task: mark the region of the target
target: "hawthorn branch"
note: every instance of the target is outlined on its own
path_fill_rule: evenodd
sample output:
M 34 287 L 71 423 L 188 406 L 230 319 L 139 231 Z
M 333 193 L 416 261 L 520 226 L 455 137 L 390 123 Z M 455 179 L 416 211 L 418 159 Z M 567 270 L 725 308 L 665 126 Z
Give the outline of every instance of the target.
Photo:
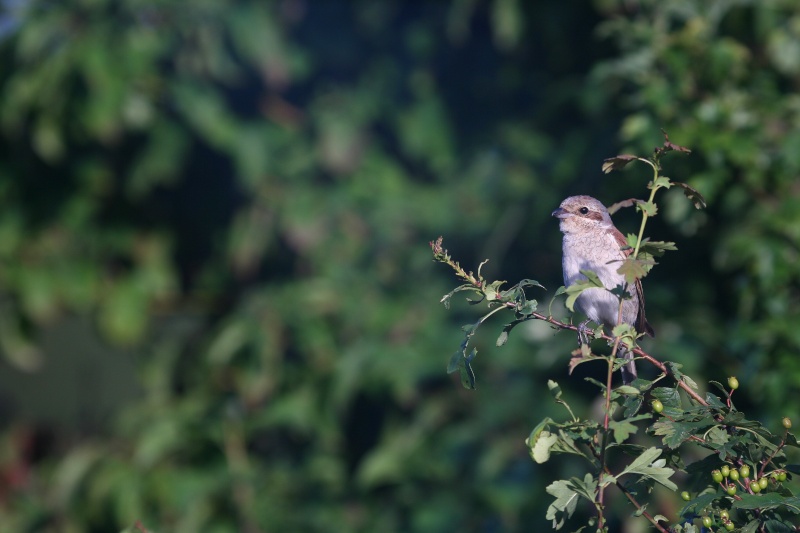
M 656 367 L 665 375 L 672 377 L 681 388 L 695 401 L 704 406 L 709 406 L 705 399 L 683 381 L 677 378 L 667 366 L 657 359 L 639 347 L 636 347 L 631 351 L 635 354 Z M 578 327 L 574 325 L 557 320 L 551 316 L 547 316 L 540 313 L 534 312 L 529 316 L 533 319 L 541 320 L 550 324 L 559 329 L 578 331 Z M 598 337 L 610 342 L 616 342 L 615 338 L 609 335 L 603 333 Z M 510 308 L 514 308 L 513 302 L 509 302 L 504 305 Z

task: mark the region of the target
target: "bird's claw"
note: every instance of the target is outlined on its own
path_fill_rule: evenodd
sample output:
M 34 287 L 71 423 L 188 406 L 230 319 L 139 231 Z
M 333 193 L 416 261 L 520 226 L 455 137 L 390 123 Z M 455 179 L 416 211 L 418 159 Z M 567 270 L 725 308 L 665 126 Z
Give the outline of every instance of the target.
M 588 323 L 592 321 L 587 319 L 579 324 L 577 327 L 578 339 L 580 345 L 589 345 L 589 334 L 593 333 L 593 329 L 588 327 Z

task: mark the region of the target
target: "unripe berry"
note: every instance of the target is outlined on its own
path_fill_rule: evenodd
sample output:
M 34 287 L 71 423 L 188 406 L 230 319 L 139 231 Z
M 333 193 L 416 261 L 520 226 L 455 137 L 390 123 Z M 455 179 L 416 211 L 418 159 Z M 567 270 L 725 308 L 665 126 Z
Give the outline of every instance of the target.
M 747 464 L 743 465 L 739 468 L 739 473 L 742 478 L 748 478 L 750 475 L 750 468 Z
M 778 475 L 778 481 L 781 482 L 786 481 L 787 477 L 787 473 L 785 471 L 781 471 Z
M 750 487 L 751 491 L 755 494 L 759 493 L 761 490 L 760 484 L 757 482 L 752 482 L 751 484 L 750 482 Z
M 684 492 L 681 492 L 681 498 L 685 501 L 689 501 L 691 498 L 690 493 L 686 491 L 682 491 Z
M 736 494 L 737 490 L 737 489 L 735 485 L 729 485 L 726 490 L 726 491 L 729 496 L 733 496 Z
M 759 479 L 758 482 L 759 485 L 762 490 L 766 489 L 768 486 L 768 479 L 765 477 L 763 477 Z
M 723 465 L 720 470 L 724 478 L 725 477 L 729 477 L 730 471 L 730 467 L 727 465 Z
M 782 420 L 782 424 L 784 428 L 789 429 L 792 427 L 792 423 L 790 418 L 786 417 L 785 416 Z
M 702 523 L 704 527 L 709 528 L 710 528 L 713 522 L 712 518 L 709 516 L 703 516 L 702 519 Z
M 727 531 L 733 531 L 735 528 L 735 526 L 732 521 L 729 520 L 724 523 L 724 526 Z
M 734 390 L 738 389 L 739 385 L 739 381 L 738 380 L 735 376 L 732 376 L 728 378 L 728 385 L 730 389 Z
M 738 481 L 739 477 L 739 471 L 735 469 L 731 469 L 729 473 L 729 475 L 730 479 L 734 481 Z
M 724 509 L 720 511 L 720 516 L 721 520 L 726 521 L 729 519 L 729 514 L 728 510 Z
M 715 482 L 719 483 L 723 480 L 723 476 L 720 470 L 714 470 L 711 472 L 712 478 Z
M 663 411 L 664 407 L 661 401 L 656 399 L 651 402 L 651 406 L 654 412 L 659 413 Z

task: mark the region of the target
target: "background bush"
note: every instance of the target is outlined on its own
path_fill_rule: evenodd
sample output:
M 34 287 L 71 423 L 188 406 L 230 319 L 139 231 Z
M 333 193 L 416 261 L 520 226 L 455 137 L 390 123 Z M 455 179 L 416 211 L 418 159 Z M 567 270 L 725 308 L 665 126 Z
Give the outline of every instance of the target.
M 0 21 L 0 333 L 3 422 L 0 438 L 0 522 L 7 531 L 116 531 L 140 523 L 152 531 L 527 531 L 547 528 L 545 487 L 553 475 L 570 476 L 569 460 L 534 466 L 523 441 L 533 425 L 553 408 L 545 382 L 557 378 L 573 403 L 591 402 L 580 371 L 567 380 L 566 356 L 576 339 L 537 325 L 496 350 L 493 336 L 479 337 L 478 391 L 467 392 L 444 369 L 474 311 L 464 304 L 446 312 L 437 301 L 455 285 L 449 271 L 431 262 L 427 241 L 444 234 L 449 250 L 470 269 L 486 257 L 491 278 L 535 278 L 552 291 L 560 285 L 560 234 L 550 213 L 566 195 L 591 193 L 607 203 L 642 194 L 648 175 L 641 169 L 603 177 L 601 159 L 625 151 L 643 152 L 661 143 L 660 127 L 694 154 L 665 162 L 669 173 L 704 192 L 710 209 L 695 213 L 678 190 L 650 234 L 679 245 L 646 280 L 648 316 L 660 335 L 647 348 L 683 362 L 689 375 L 715 380 L 736 373 L 743 384 L 738 406 L 769 424 L 798 413 L 800 288 L 800 181 L 800 10 L 793 1 L 527 2 L 512 0 L 314 2 L 78 0 L 62 2 L 8 2 Z M 614 220 L 625 231 L 635 224 L 634 214 L 622 212 Z M 618 521 L 632 510 L 620 500 Z M 675 504 L 665 495 L 663 515 Z

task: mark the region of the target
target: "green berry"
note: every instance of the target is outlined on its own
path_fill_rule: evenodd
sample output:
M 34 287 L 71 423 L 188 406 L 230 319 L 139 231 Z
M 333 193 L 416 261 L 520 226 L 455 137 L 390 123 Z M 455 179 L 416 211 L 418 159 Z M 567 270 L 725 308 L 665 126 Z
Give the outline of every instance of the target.
M 748 478 L 750 475 L 750 468 L 747 464 L 743 465 L 739 468 L 739 473 L 742 479 L 743 478 Z
M 739 385 L 739 382 L 737 378 L 733 376 L 732 376 L 728 378 L 728 385 L 730 389 L 734 390 L 738 389 Z
M 723 508 L 720 512 L 720 519 L 723 521 L 725 521 L 729 519 L 729 514 L 728 510 L 724 509 Z
M 789 429 L 792 427 L 792 423 L 790 418 L 786 417 L 785 416 L 782 420 L 782 424 L 784 428 Z
M 765 477 L 763 477 L 759 479 L 758 482 L 759 485 L 762 490 L 766 489 L 768 486 L 768 479 Z
M 651 402 L 651 406 L 654 412 L 658 413 L 662 412 L 664 408 L 663 403 L 659 400 L 656 399 Z
M 704 527 L 709 528 L 710 528 L 713 522 L 712 518 L 709 516 L 703 516 L 702 519 L 702 523 Z
M 726 491 L 729 496 L 733 496 L 736 494 L 737 490 L 735 485 L 729 485 L 726 490 Z
M 711 472 L 712 478 L 716 483 L 720 483 L 723 479 L 723 476 L 720 470 L 716 469 L 718 470 L 714 470 Z
M 734 481 L 738 481 L 739 477 L 739 471 L 735 469 L 731 469 L 729 473 L 729 475 L 730 479 Z
M 779 482 L 781 482 L 786 481 L 787 477 L 787 473 L 785 471 L 781 471 L 778 475 L 777 478 Z
M 762 490 L 759 483 L 757 482 L 753 482 L 749 484 L 751 491 L 755 494 L 759 493 Z
M 689 501 L 691 498 L 690 493 L 686 491 L 682 491 L 684 492 L 681 492 L 681 498 L 685 501 Z
M 723 477 L 729 477 L 730 473 L 730 467 L 727 465 L 723 465 L 720 470 L 722 474 Z
M 729 520 L 724 523 L 724 526 L 727 531 L 733 531 L 735 528 L 735 526 L 732 521 Z

